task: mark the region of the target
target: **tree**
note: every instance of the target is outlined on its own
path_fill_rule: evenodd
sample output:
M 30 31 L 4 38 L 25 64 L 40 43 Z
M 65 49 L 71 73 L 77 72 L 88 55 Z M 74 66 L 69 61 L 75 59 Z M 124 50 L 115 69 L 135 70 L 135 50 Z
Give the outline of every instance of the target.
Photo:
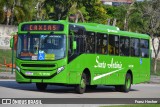
M 50 19 L 59 20 L 62 19 L 60 20 L 65 19 L 66 19 L 69 13 L 70 8 L 72 7 L 72 2 L 73 4 L 75 0 L 45 0 L 44 2 L 44 6 L 46 9 L 47 14 L 48 12 L 48 18 Z
M 5 20 L 7 25 L 11 24 L 12 25 L 14 23 L 19 23 L 23 21 L 31 21 L 33 17 L 33 15 L 35 4 L 33 3 L 36 3 L 32 0 L 1 0 L 0 3 L 0 12 L 4 15 L 1 18 L 3 23 Z
M 107 12 L 105 8 L 105 7 L 100 0 L 82 0 L 82 3 L 85 8 L 86 6 L 86 10 L 89 14 L 88 15 L 89 17 L 88 22 L 90 22 L 101 23 L 106 24 L 107 20 L 107 19 L 109 16 L 108 17 Z
M 143 18 L 144 25 L 143 27 L 144 31 L 143 29 L 144 32 L 149 34 L 151 36 L 153 49 L 155 55 L 154 62 L 154 71 L 155 75 L 157 73 L 156 69 L 157 67 L 157 63 L 158 55 L 160 51 L 160 4 L 159 0 L 154 0 L 150 1 L 145 1 L 143 6 L 142 7 L 141 12 L 142 10 L 143 15 L 142 19 Z M 156 50 L 154 43 L 155 45 L 155 41 L 156 37 L 158 40 L 158 46 Z
M 5 18 L 5 13 L 3 9 L 3 7 L 0 3 L 0 23 L 4 22 Z
M 160 14 L 160 4 L 159 0 L 153 0 L 149 1 L 147 0 L 143 2 L 134 2 L 134 4 L 130 5 L 130 10 L 129 8 L 128 12 L 124 11 L 125 15 L 125 19 L 127 19 L 126 23 L 124 23 L 124 30 L 129 30 L 135 32 L 143 33 L 148 34 L 151 36 L 152 43 L 154 54 L 155 52 L 154 65 L 154 73 L 156 74 L 157 63 L 158 55 L 160 51 Z M 154 45 L 156 41 L 154 40 L 157 39 L 158 39 L 158 48 L 156 49 L 155 45 Z M 119 19 L 123 19 L 122 17 Z
M 108 25 L 112 25 L 117 26 L 121 29 L 123 30 L 124 28 L 124 21 L 126 13 L 126 6 L 128 5 L 123 5 L 115 7 L 116 6 L 108 6 L 107 4 L 106 8 L 108 16 L 109 14 L 108 21 Z
M 71 8 L 70 9 L 69 14 L 70 18 L 69 16 L 70 20 L 74 20 L 75 24 L 76 23 L 80 20 L 78 19 L 82 19 L 79 21 L 84 22 L 85 22 L 86 19 L 86 22 L 89 18 L 88 14 L 90 14 L 86 11 L 86 7 L 85 7 L 81 4 L 77 2 L 73 3 L 73 4 Z

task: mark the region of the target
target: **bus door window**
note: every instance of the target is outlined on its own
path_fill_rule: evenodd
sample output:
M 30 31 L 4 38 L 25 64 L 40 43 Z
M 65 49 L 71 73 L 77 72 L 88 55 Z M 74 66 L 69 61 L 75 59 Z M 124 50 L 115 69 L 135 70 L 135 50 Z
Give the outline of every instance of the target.
M 129 56 L 130 50 L 129 52 L 130 48 L 130 38 L 129 37 L 125 37 L 121 36 L 120 39 L 120 55 L 123 56 Z
M 95 33 L 93 32 L 86 32 L 86 37 L 85 42 L 86 40 L 85 44 L 86 42 L 86 49 L 85 49 L 87 53 L 95 53 Z
M 69 56 L 72 55 L 73 51 L 73 47 L 72 49 L 73 45 L 73 40 L 72 35 L 69 35 L 68 38 L 68 52 Z
M 149 57 L 149 41 L 144 39 L 141 39 L 140 42 L 140 49 L 141 57 Z
M 80 54 L 85 52 L 85 43 L 84 34 L 84 30 L 80 28 L 79 30 L 78 28 L 78 32 L 75 32 L 75 38 L 74 39 L 77 43 L 77 50 L 76 48 L 75 53 Z
M 108 48 L 109 54 L 114 55 L 119 55 L 119 36 L 113 35 L 109 35 L 109 43 Z
M 69 30 L 68 47 L 69 45 L 68 53 L 69 55 L 76 54 L 84 53 L 85 51 L 85 37 L 84 39 L 85 32 L 85 28 L 81 26 L 73 25 L 68 26 L 70 27 Z M 77 45 L 77 46 L 76 50 L 73 50 L 73 41 L 76 41 Z
M 106 34 L 97 33 L 97 53 L 103 54 L 107 54 L 108 52 L 108 48 L 107 50 L 108 46 L 108 39 Z
M 131 51 L 130 49 L 131 56 L 134 56 L 139 57 L 139 52 L 140 54 L 139 49 L 139 39 L 135 38 L 131 38 L 131 48 L 130 46 Z

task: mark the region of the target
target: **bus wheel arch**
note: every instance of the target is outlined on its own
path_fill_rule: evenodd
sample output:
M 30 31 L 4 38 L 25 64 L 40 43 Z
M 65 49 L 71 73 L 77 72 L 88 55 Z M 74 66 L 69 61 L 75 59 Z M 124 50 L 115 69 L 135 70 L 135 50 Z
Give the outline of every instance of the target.
M 93 90 L 97 88 L 97 85 L 91 85 L 91 74 L 89 69 L 87 68 L 83 70 L 83 73 L 87 74 L 86 75 L 87 82 L 86 86 L 87 84 L 86 89 L 89 90 Z
M 87 82 L 86 75 L 83 71 L 81 78 L 80 82 L 81 83 L 75 86 L 75 91 L 79 94 L 83 94 L 85 92 L 86 88 L 86 82 L 87 84 L 86 80 Z
M 85 68 L 82 73 L 81 76 L 80 84 L 76 85 L 75 87 L 75 91 L 80 94 L 83 94 L 86 90 L 87 85 L 90 85 L 91 77 L 90 70 L 87 68 Z
M 125 76 L 125 81 L 124 85 L 122 85 L 120 86 L 120 90 L 123 92 L 129 92 L 131 88 L 131 86 L 133 79 L 132 71 L 130 70 L 128 70 Z
M 115 88 L 116 91 L 125 92 L 129 92 L 131 88 L 131 84 L 133 84 L 133 75 L 131 70 L 128 70 L 125 75 L 125 81 L 124 85 L 116 85 Z
M 126 74 L 126 75 L 129 74 L 131 75 L 131 84 L 133 84 L 133 74 L 131 70 L 129 69 Z
M 86 75 L 87 83 L 87 85 L 90 85 L 91 81 L 91 74 L 89 69 L 87 68 L 86 67 L 83 71 L 83 73 L 87 74 Z

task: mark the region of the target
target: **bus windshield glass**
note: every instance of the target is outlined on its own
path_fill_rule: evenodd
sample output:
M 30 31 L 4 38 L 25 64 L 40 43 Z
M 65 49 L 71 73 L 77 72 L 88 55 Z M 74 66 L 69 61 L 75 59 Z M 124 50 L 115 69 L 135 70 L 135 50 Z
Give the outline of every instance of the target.
M 18 40 L 17 57 L 18 59 L 27 60 L 56 60 L 61 59 L 65 57 L 66 49 L 66 36 L 64 35 L 49 35 L 37 34 L 39 35 L 31 34 L 23 34 L 18 36 Z

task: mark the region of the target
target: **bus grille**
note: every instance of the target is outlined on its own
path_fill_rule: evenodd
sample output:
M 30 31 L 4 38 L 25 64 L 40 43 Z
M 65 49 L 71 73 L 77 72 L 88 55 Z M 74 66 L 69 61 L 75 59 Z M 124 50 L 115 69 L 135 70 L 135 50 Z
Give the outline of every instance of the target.
M 55 64 L 21 64 L 22 67 L 55 67 Z

